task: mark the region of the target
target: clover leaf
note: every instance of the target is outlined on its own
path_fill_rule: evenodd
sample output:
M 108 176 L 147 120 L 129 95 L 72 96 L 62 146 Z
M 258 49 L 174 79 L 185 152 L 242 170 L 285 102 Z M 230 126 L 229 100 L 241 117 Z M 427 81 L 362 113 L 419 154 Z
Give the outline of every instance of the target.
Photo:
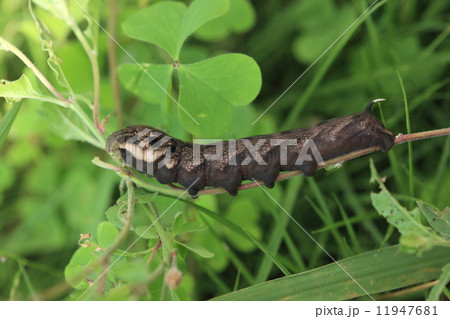
M 226 13 L 229 5 L 227 0 L 217 0 L 213 1 L 207 0 L 195 0 L 188 8 L 184 3 L 169 1 L 158 3 L 138 12 L 125 21 L 123 25 L 124 32 L 131 37 L 157 45 L 165 50 L 174 60 L 178 60 L 179 54 L 182 46 L 187 37 L 194 32 L 205 23 Z
M 170 94 L 170 99 L 178 98 L 178 117 L 183 127 L 196 136 L 207 137 L 219 137 L 230 128 L 233 117 L 233 107 L 247 105 L 255 99 L 261 87 L 261 74 L 257 63 L 251 58 L 242 54 L 227 54 L 190 64 L 185 64 L 179 60 L 180 52 L 186 39 L 199 28 L 207 22 L 224 15 L 229 8 L 228 0 L 211 1 L 207 0 L 195 0 L 187 8 L 183 3 L 170 1 L 160 2 L 134 14 L 123 23 L 124 32 L 131 37 L 154 44 L 165 50 L 171 58 L 173 63 L 163 65 L 159 64 L 123 65 L 119 68 L 119 76 L 122 83 L 126 88 L 143 99 L 152 103 L 163 104 Z M 179 87 L 172 85 L 174 79 L 178 81 Z

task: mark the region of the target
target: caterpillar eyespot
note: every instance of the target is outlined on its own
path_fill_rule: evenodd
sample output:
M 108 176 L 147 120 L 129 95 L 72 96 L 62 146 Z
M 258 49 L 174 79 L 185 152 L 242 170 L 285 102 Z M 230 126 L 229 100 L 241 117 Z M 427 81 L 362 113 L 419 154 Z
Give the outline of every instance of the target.
M 312 176 L 320 163 L 346 154 L 376 146 L 383 151 L 389 151 L 394 144 L 395 136 L 370 112 L 371 106 L 380 99 L 372 101 L 362 112 L 328 120 L 311 127 L 296 129 L 265 135 L 254 136 L 241 139 L 205 144 L 188 143 L 172 137 L 160 130 L 142 125 L 129 126 L 110 135 L 106 144 L 106 151 L 138 171 L 155 177 L 162 184 L 177 183 L 189 189 L 189 195 L 194 196 L 207 186 L 222 187 L 234 197 L 243 180 L 259 180 L 272 189 L 280 171 L 301 170 L 305 176 Z

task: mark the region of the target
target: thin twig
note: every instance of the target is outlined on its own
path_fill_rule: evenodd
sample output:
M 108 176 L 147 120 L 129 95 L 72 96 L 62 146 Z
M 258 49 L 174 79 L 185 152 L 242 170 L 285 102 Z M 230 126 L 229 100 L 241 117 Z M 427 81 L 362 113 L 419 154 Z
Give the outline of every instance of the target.
M 0 35 L 0 46 L 3 47 L 7 51 L 11 52 L 24 62 L 24 64 L 30 68 L 36 76 L 53 95 L 60 100 L 68 104 L 72 104 L 72 102 L 64 98 L 58 91 L 50 82 L 40 71 L 31 61 L 26 55 L 11 43 L 2 37 Z

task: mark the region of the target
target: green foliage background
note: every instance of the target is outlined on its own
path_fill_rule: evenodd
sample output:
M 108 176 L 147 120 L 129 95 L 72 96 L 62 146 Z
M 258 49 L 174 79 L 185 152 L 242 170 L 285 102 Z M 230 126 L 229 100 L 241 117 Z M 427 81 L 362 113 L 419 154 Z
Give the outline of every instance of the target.
M 173 45 L 163 45 L 177 20 L 182 25 L 188 0 L 172 2 L 174 16 L 165 20 L 166 9 L 153 16 L 144 8 L 168 5 L 162 1 L 118 1 L 117 41 L 135 60 L 116 47 L 124 125 L 143 124 L 154 126 L 178 138 L 235 138 L 312 125 L 320 121 L 360 111 L 374 98 L 386 98 L 377 114 L 394 133 L 406 133 L 406 120 L 409 116 L 412 132 L 448 127 L 450 116 L 449 65 L 450 60 L 449 21 L 450 4 L 446 1 L 393 0 L 380 1 L 319 59 L 315 61 L 355 20 L 372 3 L 368 1 L 305 0 L 301 1 L 220 1 L 206 11 L 204 0 L 194 2 L 207 17 L 201 25 L 187 24 L 174 37 Z M 310 293 L 287 292 L 291 299 L 368 299 L 334 264 L 322 267 L 332 261 L 278 206 L 273 198 L 337 260 L 343 260 L 358 270 L 367 265 L 368 278 L 361 274 L 361 283 L 378 282 L 369 293 L 375 295 L 437 279 L 448 280 L 448 266 L 441 277 L 441 269 L 448 261 L 448 251 L 448 240 L 448 224 L 435 226 L 432 216 L 449 206 L 450 172 L 448 165 L 450 137 L 442 137 L 412 143 L 412 153 L 404 143 L 387 153 L 373 153 L 373 176 L 386 176 L 385 189 L 371 198 L 378 187 L 371 183 L 368 156 L 346 163 L 342 168 L 317 172 L 313 178 L 296 177 L 278 184 L 267 193 L 257 188 L 240 192 L 234 199 L 227 194 L 180 200 L 171 206 L 175 197 L 156 195 L 136 188 L 136 209 L 129 235 L 109 260 L 109 265 L 152 224 L 152 207 L 162 214 L 158 229 L 152 228 L 111 269 L 99 288 L 90 289 L 82 298 L 97 300 L 130 300 L 281 299 L 277 293 L 288 283 Z M 109 155 L 94 146 L 95 136 L 70 109 L 38 100 L 26 99 L 14 104 L 0 101 L 0 296 L 1 301 L 40 298 L 43 292 L 85 268 L 113 243 L 124 224 L 127 196 L 119 191 L 120 177 L 91 163 L 95 156 L 110 162 Z M 91 65 L 85 51 L 67 23 L 45 5 L 52 1 L 33 1 L 33 13 L 47 26 L 57 59 L 50 61 L 25 0 L 1 0 L 0 35 L 24 52 L 60 92 L 70 92 L 52 70 L 58 63 L 87 115 L 93 97 Z M 69 1 L 71 15 L 97 50 L 100 73 L 100 119 L 114 112 L 113 88 L 109 78 L 107 35 L 90 22 L 73 1 Z M 13 53 L 0 50 L 0 78 L 13 82 L 25 74 L 37 95 L 48 91 Z M 170 247 L 178 249 L 177 265 L 184 275 L 180 286 L 173 290 L 164 285 L 163 274 L 170 268 Z M 76 300 L 106 267 L 98 267 L 89 277 L 70 283 L 76 288 L 50 298 Z M 78 1 L 104 26 L 108 25 L 110 1 L 84 1 Z M 205 119 L 198 128 L 157 85 L 136 66 L 136 60 L 195 117 Z M 442 282 L 438 292 L 423 288 L 401 298 L 422 300 L 450 297 Z M 410 236 L 415 229 L 389 218 L 388 205 L 421 225 L 420 238 Z M 145 265 L 162 231 L 168 237 L 150 265 Z M 114 114 L 106 125 L 106 135 L 122 127 Z M 80 233 L 94 235 L 89 247 L 79 248 Z M 299 79 L 255 125 L 251 125 L 295 80 Z M 267 281 L 295 273 L 279 284 Z M 254 290 L 232 295 L 232 291 L 251 286 Z M 410 273 L 411 281 L 401 282 L 400 273 Z M 139 14 L 149 23 L 139 31 Z M 371 251 L 386 247 L 379 256 Z M 399 264 L 398 274 L 388 272 Z M 10 119 L 12 126 L 8 134 L 6 122 Z

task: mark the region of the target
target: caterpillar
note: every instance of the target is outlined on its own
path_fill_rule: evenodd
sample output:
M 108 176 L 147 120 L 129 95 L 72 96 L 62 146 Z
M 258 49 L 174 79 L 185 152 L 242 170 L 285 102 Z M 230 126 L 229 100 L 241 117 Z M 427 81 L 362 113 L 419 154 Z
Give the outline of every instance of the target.
M 111 134 L 107 140 L 106 149 L 112 156 L 123 161 L 126 165 L 134 167 L 138 171 L 153 176 L 161 183 L 166 184 L 177 183 L 189 189 L 189 195 L 194 196 L 201 190 L 208 186 L 224 188 L 230 195 L 235 196 L 243 180 L 255 180 L 262 181 L 268 189 L 273 187 L 280 171 L 289 171 L 300 170 L 305 176 L 311 176 L 322 162 L 353 152 L 375 146 L 384 151 L 390 150 L 394 144 L 394 134 L 383 125 L 371 112 L 372 105 L 383 99 L 377 99 L 369 103 L 364 111 L 325 121 L 311 127 L 295 129 L 264 135 L 253 136 L 241 139 L 205 144 L 188 143 L 170 136 L 160 130 L 142 125 L 129 126 Z

